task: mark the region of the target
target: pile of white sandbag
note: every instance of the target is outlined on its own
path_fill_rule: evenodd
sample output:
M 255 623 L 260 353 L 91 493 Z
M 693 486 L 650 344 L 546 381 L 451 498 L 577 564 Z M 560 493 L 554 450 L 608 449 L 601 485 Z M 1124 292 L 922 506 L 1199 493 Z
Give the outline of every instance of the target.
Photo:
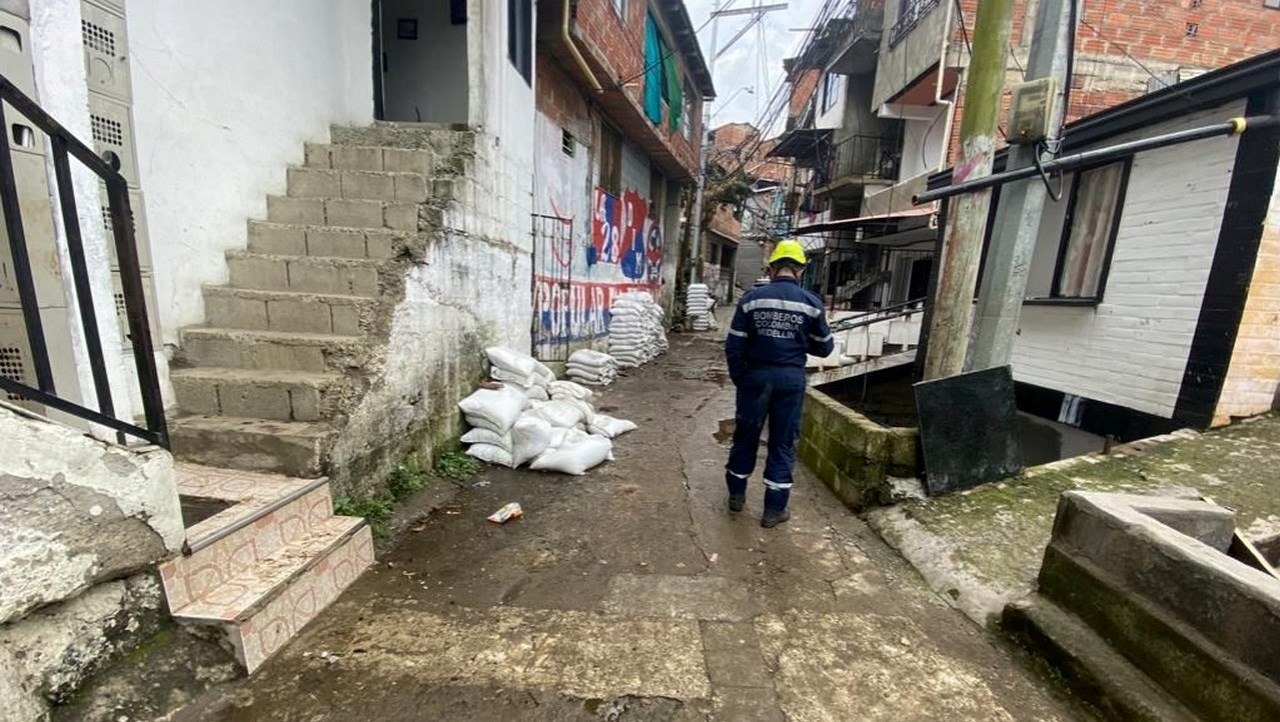
M 635 423 L 595 412 L 591 402 L 593 391 L 573 381 L 558 381 L 544 365 L 529 356 L 495 346 L 485 351 L 492 365 L 491 376 L 502 383 L 479 389 L 458 404 L 471 428 L 461 439 L 468 445 L 467 454 L 488 463 L 514 468 L 527 464 L 532 469 L 579 475 L 611 458 L 613 439 L 636 428 Z
M 715 327 L 715 320 L 712 311 L 712 300 L 709 288 L 704 284 L 690 284 L 686 294 L 686 312 L 694 331 L 707 331 Z
M 615 299 L 611 307 L 611 319 L 609 329 L 609 355 L 613 356 L 620 368 L 632 368 L 648 363 L 669 349 L 663 326 L 663 311 L 649 293 L 641 291 L 622 293 Z
M 601 386 L 607 386 L 616 380 L 619 365 L 617 360 L 608 354 L 588 349 L 583 349 L 570 354 L 566 366 L 566 377 L 571 380 L 590 385 Z

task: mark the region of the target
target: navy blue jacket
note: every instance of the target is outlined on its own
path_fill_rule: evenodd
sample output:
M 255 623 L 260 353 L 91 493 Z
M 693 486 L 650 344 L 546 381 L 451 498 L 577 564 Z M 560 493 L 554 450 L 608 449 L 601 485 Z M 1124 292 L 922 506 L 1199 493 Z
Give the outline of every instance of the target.
M 726 356 L 730 377 L 739 384 L 748 369 L 764 367 L 793 367 L 804 369 L 807 354 L 824 357 L 834 350 L 834 342 L 820 298 L 801 287 L 795 279 L 781 277 L 764 286 L 751 290 L 742 297 L 734 315 L 726 342 Z

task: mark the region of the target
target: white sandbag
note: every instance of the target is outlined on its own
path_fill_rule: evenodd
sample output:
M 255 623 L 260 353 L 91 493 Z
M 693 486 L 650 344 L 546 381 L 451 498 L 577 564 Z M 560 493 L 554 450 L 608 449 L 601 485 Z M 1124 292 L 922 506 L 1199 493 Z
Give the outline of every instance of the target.
M 499 447 L 487 444 L 475 444 L 466 449 L 466 454 L 485 462 L 491 464 L 514 468 L 513 463 L 513 459 L 511 453 Z
M 523 375 L 496 365 L 491 368 L 490 376 L 495 380 L 519 386 L 523 389 L 528 389 L 540 383 L 541 379 L 537 374 Z
M 557 427 L 566 428 L 571 428 L 582 422 L 583 417 L 582 410 L 568 401 L 554 400 L 541 405 L 531 413 Z
M 500 433 L 504 433 L 511 428 L 529 402 L 528 397 L 520 390 L 507 386 L 496 390 L 480 389 L 458 403 L 459 407 L 473 425 Z M 476 423 L 477 419 L 484 423 Z
M 543 385 L 551 382 L 555 380 L 555 374 L 550 368 L 540 361 L 535 360 L 535 374 L 544 382 Z
M 529 467 L 534 470 L 558 472 L 573 475 L 580 475 L 609 459 L 612 452 L 612 441 L 600 436 L 591 436 L 587 438 L 547 452 L 535 459 Z
M 548 392 L 547 387 L 542 385 L 536 385 L 528 389 L 527 395 L 530 401 L 534 403 L 549 401 L 551 397 Z
M 564 399 L 565 403 L 569 403 L 580 410 L 582 415 L 580 425 L 589 426 L 593 421 L 596 415 L 594 408 L 588 403 L 584 401 L 576 399 Z
M 485 353 L 492 365 L 524 377 L 536 375 L 538 362 L 530 356 L 508 349 L 494 346 L 486 349 Z
M 590 437 L 590 434 L 579 428 L 563 428 L 553 427 L 550 438 L 549 449 L 557 449 L 566 445 L 576 443 Z
M 605 376 L 575 369 L 571 369 L 565 373 L 569 378 L 587 385 L 603 386 L 607 386 L 612 383 L 614 377 Z
M 473 428 L 461 437 L 461 442 L 467 444 L 485 444 L 499 447 L 509 452 L 512 450 L 512 438 L 510 434 L 500 434 L 491 430 L 483 428 Z
M 569 364 L 576 364 L 582 366 L 590 366 L 597 367 L 609 365 L 613 360 L 608 354 L 588 349 L 582 349 L 571 354 L 568 360 Z
M 513 467 L 518 467 L 530 461 L 545 452 L 550 446 L 553 428 L 550 423 L 531 412 L 519 419 L 512 428 L 511 437 L 513 445 L 511 454 Z
M 559 395 L 567 395 L 573 398 L 585 401 L 589 401 L 593 396 L 594 392 L 587 388 L 581 385 L 571 381 L 554 381 L 548 387 L 548 391 L 553 398 Z
M 588 429 L 591 434 L 612 439 L 638 428 L 637 424 L 631 421 L 617 418 L 604 414 L 596 414 Z

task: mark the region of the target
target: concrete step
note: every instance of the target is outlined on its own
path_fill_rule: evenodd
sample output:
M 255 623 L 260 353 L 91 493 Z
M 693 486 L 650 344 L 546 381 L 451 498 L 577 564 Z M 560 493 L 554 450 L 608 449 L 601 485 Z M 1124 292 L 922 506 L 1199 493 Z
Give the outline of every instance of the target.
M 1151 722 L 1197 722 L 1197 718 L 1147 675 L 1130 663 L 1082 620 L 1036 593 L 1007 605 L 1002 618 L 1002 627 L 1056 670 L 1075 693 L 1109 720 Z
M 345 378 L 338 374 L 318 374 L 288 370 L 284 371 L 213 367 L 172 369 L 170 374 L 179 406 L 185 413 L 289 421 L 312 422 L 333 417 L 340 409 L 346 390 Z
M 431 172 L 360 171 L 302 167 L 290 167 L 287 172 L 287 193 L 289 197 L 302 198 L 369 200 L 396 202 L 423 203 L 430 198 Z
M 310 535 L 333 516 L 331 488 L 326 478 L 305 479 L 203 466 L 181 462 L 175 464 L 179 493 L 184 497 L 220 500 L 229 504 L 228 508 L 186 529 L 188 553 L 160 564 L 159 569 L 168 607 L 172 612 L 202 597 L 239 573 L 245 564 L 259 562 L 275 554 L 290 541 Z
M 380 303 L 375 299 L 359 296 L 245 289 L 224 286 L 204 286 L 205 316 L 215 326 L 225 328 L 346 335 L 355 336 L 362 334 L 371 323 Z
M 356 296 L 375 298 L 379 296 L 379 262 L 369 259 L 355 259 L 331 257 L 291 256 L 263 254 L 250 251 L 234 250 L 226 254 L 230 277 L 229 285 L 236 288 Z
M 277 223 L 318 225 L 357 228 L 383 228 L 400 231 L 415 232 L 418 228 L 419 202 L 394 202 L 374 200 L 353 200 L 338 198 L 301 198 L 271 195 L 267 198 L 268 220 Z
M 347 171 L 411 173 L 432 176 L 440 165 L 440 153 L 431 147 L 400 148 L 353 144 L 328 144 L 308 143 L 305 148 L 305 167 L 309 169 Z
M 282 255 L 349 258 L 390 259 L 403 252 L 408 246 L 412 233 L 387 229 L 363 228 L 347 228 L 335 226 L 272 223 L 267 221 L 251 220 L 248 226 L 248 250 L 258 253 Z M 442 225 L 442 213 L 437 209 L 424 207 L 420 209 L 420 215 L 435 226 Z
M 175 419 L 169 426 L 173 453 L 176 458 L 193 463 L 245 471 L 281 474 L 304 478 L 319 477 L 327 463 L 328 450 L 336 436 L 336 430 L 327 423 L 284 422 L 259 419 L 218 416 L 188 416 Z
M 181 331 L 181 362 L 193 367 L 220 367 L 274 370 L 290 370 L 314 373 L 339 372 L 361 368 L 368 362 L 370 350 L 368 342 L 359 336 L 272 331 L 259 331 L 210 327 L 190 327 Z
M 430 149 L 438 155 L 444 157 L 460 152 L 474 154 L 477 135 L 473 130 L 453 126 L 443 127 L 439 124 L 422 123 L 378 122 L 371 126 L 355 126 L 333 125 L 330 130 L 331 140 L 335 147 L 379 147 L 389 149 Z
M 331 516 L 300 539 L 291 540 L 272 555 L 244 565 L 241 572 L 172 614 L 181 623 L 211 626 L 223 630 L 246 671 L 253 672 L 344 591 L 374 561 L 371 531 L 363 519 Z

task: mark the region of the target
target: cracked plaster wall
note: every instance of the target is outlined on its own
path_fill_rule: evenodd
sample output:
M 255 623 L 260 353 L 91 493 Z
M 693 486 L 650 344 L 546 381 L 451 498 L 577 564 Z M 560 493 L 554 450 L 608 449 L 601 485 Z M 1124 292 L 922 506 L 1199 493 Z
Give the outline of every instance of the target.
M 0 625 L 0 718 L 6 722 L 33 722 L 47 719 L 50 706 L 70 701 L 84 682 L 108 661 L 134 647 L 136 641 L 153 632 L 163 613 L 161 588 L 155 576 L 149 573 L 98 585 L 67 601 L 46 607 L 18 621 Z
M 0 455 L 0 623 L 11 622 L 40 607 L 74 597 L 95 584 L 133 574 L 169 556 L 181 546 L 184 533 L 171 455 L 161 449 L 139 452 L 94 440 L 68 427 L 0 408 L 0 438 L 5 438 L 7 453 Z

